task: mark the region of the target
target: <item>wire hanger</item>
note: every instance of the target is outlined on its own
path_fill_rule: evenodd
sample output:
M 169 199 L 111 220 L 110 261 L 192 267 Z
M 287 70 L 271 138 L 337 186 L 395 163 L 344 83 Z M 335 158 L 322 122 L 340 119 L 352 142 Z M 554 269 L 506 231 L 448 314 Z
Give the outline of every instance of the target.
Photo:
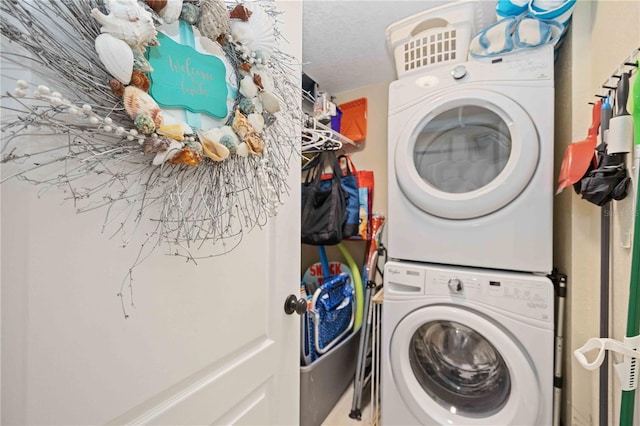
M 302 152 L 329 151 L 337 150 L 342 148 L 343 142 L 338 134 L 326 126 L 322 124 L 309 115 L 305 114 L 303 121 L 302 134 Z

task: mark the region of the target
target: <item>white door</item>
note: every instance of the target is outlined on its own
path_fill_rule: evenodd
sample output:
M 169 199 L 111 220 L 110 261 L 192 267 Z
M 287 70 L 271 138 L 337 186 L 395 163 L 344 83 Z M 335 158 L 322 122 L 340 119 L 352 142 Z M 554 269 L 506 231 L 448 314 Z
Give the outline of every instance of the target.
M 404 126 L 399 135 L 394 158 L 397 181 L 402 191 L 409 200 L 426 213 L 447 219 L 471 219 L 493 213 L 517 198 L 530 181 L 537 167 L 539 156 L 539 137 L 530 116 L 513 100 L 491 91 L 475 89 L 461 89 L 449 91 L 420 106 Z
M 276 219 L 264 228 L 246 233 L 240 246 L 225 256 L 187 264 L 183 258 L 165 255 L 162 247 L 133 271 L 133 292 L 135 307 L 128 306 L 129 318 L 124 320 L 118 292 L 124 275 L 137 256 L 138 246 L 134 240 L 125 249 L 100 231 L 105 215 L 100 210 L 76 215 L 72 203 L 62 203 L 62 192 L 38 193 L 39 188 L 13 180 L 0 186 L 2 211 L 1 246 L 2 276 L 2 424 L 102 424 L 106 423 L 191 424 L 297 424 L 299 416 L 299 316 L 284 315 L 283 306 L 286 295 L 299 292 L 299 173 L 294 160 L 288 181 L 290 192 Z M 284 1 L 278 4 L 286 13 L 280 17 L 288 49 L 297 59 L 301 57 L 301 2 Z M 145 230 L 141 228 L 138 235 L 141 242 Z

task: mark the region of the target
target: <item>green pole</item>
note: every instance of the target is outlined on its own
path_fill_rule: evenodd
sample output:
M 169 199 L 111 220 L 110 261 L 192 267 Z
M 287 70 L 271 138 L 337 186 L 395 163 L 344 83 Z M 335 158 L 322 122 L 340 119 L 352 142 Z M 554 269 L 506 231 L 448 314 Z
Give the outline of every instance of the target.
M 628 311 L 627 322 L 626 337 L 634 337 L 640 334 L 640 324 L 638 315 L 640 312 L 640 287 L 638 284 L 640 277 L 640 214 L 638 214 L 640 201 L 640 190 L 636 196 L 636 209 L 633 244 L 632 262 Z M 633 426 L 634 414 L 635 390 L 622 391 L 620 418 L 620 426 Z M 639 190 L 640 185 L 636 184 Z
M 636 205 L 634 225 L 634 231 L 630 288 L 627 321 L 626 338 L 634 337 L 640 335 L 640 323 L 639 319 L 640 309 L 640 287 L 638 283 L 640 279 L 640 189 L 639 182 L 635 182 L 636 188 Z M 634 414 L 635 390 L 629 391 L 622 391 L 620 418 L 620 426 L 633 426 Z M 640 144 L 640 78 L 636 75 L 633 87 L 632 95 L 633 103 L 633 113 L 635 129 L 634 143 L 637 155 L 637 149 Z

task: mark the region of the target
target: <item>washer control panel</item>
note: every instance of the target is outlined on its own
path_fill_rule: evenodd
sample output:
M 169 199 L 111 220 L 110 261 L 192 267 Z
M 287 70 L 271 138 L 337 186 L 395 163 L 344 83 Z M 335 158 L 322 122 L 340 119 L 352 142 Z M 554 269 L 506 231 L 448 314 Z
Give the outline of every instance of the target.
M 492 306 L 496 308 L 539 320 L 548 321 L 553 321 L 554 296 L 552 283 L 546 277 L 533 276 L 519 277 L 514 274 L 505 274 L 493 275 L 481 273 L 476 274 L 433 271 L 427 270 L 426 275 L 425 295 L 448 296 L 455 302 L 472 301 Z
M 496 271 L 458 267 L 449 268 L 412 262 L 389 261 L 385 266 L 385 300 L 413 300 L 417 297 L 436 302 L 447 301 L 447 303 L 460 304 L 475 303 L 490 306 L 499 311 L 509 312 L 522 317 L 553 323 L 554 313 L 554 292 L 553 285 L 547 277 L 527 273 Z

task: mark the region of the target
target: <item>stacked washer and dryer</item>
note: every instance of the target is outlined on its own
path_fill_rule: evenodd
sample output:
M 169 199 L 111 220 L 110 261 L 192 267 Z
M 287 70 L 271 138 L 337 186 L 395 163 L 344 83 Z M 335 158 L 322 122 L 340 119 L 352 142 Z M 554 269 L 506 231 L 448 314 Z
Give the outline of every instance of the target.
M 477 2 L 461 2 L 425 12 L 389 26 L 386 38 L 394 51 L 399 78 L 389 86 L 387 251 L 390 260 L 385 267 L 385 289 L 382 319 L 381 416 L 382 425 L 547 425 L 552 423 L 554 343 L 554 288 L 547 276 L 552 270 L 553 126 L 554 116 L 554 54 L 552 45 L 493 58 L 466 61 L 466 44 L 475 28 L 483 28 Z

